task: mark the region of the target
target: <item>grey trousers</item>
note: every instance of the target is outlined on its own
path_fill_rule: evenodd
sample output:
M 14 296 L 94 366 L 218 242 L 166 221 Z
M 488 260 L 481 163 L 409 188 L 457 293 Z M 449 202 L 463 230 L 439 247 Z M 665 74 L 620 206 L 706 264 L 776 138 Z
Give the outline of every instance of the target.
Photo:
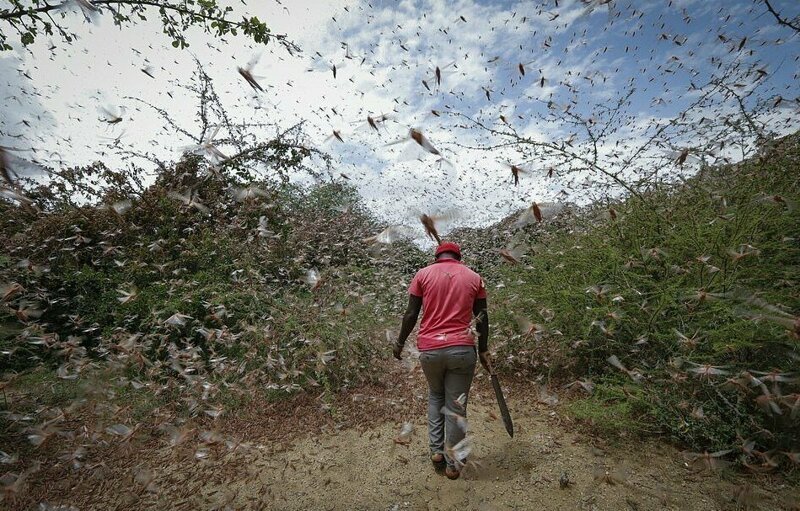
M 420 352 L 420 363 L 427 380 L 429 388 L 428 424 L 430 449 L 432 454 L 443 453 L 449 467 L 454 468 L 457 460 L 451 459 L 444 447 L 453 447 L 465 437 L 467 398 L 473 377 L 477 359 L 476 350 L 471 346 L 453 346 L 434 350 Z M 463 404 L 458 401 L 462 394 Z

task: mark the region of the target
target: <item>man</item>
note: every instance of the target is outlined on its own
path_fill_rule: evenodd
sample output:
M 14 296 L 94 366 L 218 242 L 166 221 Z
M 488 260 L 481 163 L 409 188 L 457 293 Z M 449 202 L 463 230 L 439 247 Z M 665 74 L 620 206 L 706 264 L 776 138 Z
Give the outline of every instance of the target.
M 417 340 L 421 365 L 429 386 L 428 428 L 431 460 L 437 469 L 445 468 L 445 475 L 451 479 L 458 479 L 463 459 L 454 459 L 451 449 L 465 437 L 467 399 L 473 377 L 476 361 L 475 339 L 471 327 L 474 315 L 478 338 L 478 350 L 482 365 L 490 372 L 491 363 L 487 348 L 489 328 L 485 287 L 480 276 L 462 263 L 460 247 L 453 242 L 443 242 L 436 248 L 435 262 L 417 272 L 409 287 L 409 303 L 403 319 L 401 330 L 393 351 L 395 358 L 400 359 L 404 344 L 416 324 L 420 309 L 425 308 Z

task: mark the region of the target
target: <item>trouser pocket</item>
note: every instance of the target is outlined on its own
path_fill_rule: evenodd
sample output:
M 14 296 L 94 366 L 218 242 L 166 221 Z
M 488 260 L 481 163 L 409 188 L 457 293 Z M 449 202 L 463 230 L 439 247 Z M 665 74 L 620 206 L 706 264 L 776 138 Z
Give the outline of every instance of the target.
M 474 349 L 471 347 L 465 347 L 465 349 L 461 349 L 448 355 L 448 369 L 453 370 L 468 370 L 474 367 L 477 361 L 477 356 Z

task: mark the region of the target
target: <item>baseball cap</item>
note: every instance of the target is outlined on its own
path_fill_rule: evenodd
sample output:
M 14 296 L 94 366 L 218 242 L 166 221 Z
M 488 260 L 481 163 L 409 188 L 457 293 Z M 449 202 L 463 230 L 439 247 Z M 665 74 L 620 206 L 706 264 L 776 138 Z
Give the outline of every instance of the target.
M 461 256 L 461 251 L 459 245 L 453 242 L 442 242 L 437 248 L 435 252 L 435 256 L 439 256 L 442 252 L 451 252 L 455 254 L 460 258 Z

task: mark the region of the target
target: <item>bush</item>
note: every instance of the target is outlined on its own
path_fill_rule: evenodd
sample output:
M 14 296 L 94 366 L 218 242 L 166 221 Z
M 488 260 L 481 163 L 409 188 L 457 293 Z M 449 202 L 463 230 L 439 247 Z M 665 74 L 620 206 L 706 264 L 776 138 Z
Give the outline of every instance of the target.
M 361 240 L 380 231 L 381 225 L 361 206 L 355 189 L 339 183 L 323 183 L 306 188 L 268 179 L 244 181 L 227 175 L 203 175 L 202 159 L 190 155 L 162 173 L 138 198 L 129 198 L 125 211 L 118 212 L 102 203 L 73 206 L 67 196 L 50 193 L 37 204 L 42 212 L 31 216 L 25 229 L 9 225 L 1 281 L 20 284 L 25 291 L 10 299 L 11 310 L 29 307 L 40 312 L 19 335 L 3 333 L 2 345 L 11 347 L 7 367 L 20 371 L 45 363 L 67 375 L 80 371 L 89 359 L 105 359 L 126 366 L 131 377 L 168 381 L 177 375 L 199 389 L 205 380 L 233 385 L 260 386 L 285 392 L 314 387 L 335 391 L 376 377 L 374 369 L 387 356 L 384 329 L 398 321 L 405 296 L 387 283 L 404 282 L 420 257 L 413 244 L 384 248 L 383 255 Z M 202 207 L 182 204 L 173 191 L 189 185 Z M 317 286 L 303 282 L 308 271 L 316 268 L 321 278 Z M 236 199 L 230 189 L 258 189 L 251 197 Z M 74 176 L 93 176 L 99 167 L 73 171 Z M 11 313 L 8 324 L 18 324 Z
M 800 419 L 796 398 L 799 387 L 792 360 L 797 358 L 797 332 L 791 312 L 800 310 L 800 296 L 796 293 L 800 264 L 800 248 L 795 237 L 800 220 L 797 165 L 799 154 L 796 137 L 761 159 L 719 168 L 706 168 L 681 187 L 654 189 L 641 200 L 633 198 L 605 207 L 594 206 L 581 212 L 521 231 L 504 222 L 509 235 L 531 247 L 520 265 L 498 264 L 497 250 L 484 250 L 483 268 L 490 287 L 503 284 L 489 294 L 498 367 L 529 376 L 544 374 L 564 382 L 577 378 L 592 378 L 599 382 L 595 395 L 569 405 L 570 412 L 603 430 L 660 431 L 690 449 L 712 451 L 741 445 L 741 438 L 754 438 L 758 450 L 797 450 Z M 704 378 L 698 373 L 705 364 L 721 368 L 722 373 Z M 755 371 L 789 373 L 778 383 Z M 620 377 L 627 381 L 623 396 L 618 389 L 607 382 Z M 607 361 L 615 355 L 633 378 Z M 633 370 L 643 375 L 637 382 Z M 750 463 L 759 462 L 745 454 Z

